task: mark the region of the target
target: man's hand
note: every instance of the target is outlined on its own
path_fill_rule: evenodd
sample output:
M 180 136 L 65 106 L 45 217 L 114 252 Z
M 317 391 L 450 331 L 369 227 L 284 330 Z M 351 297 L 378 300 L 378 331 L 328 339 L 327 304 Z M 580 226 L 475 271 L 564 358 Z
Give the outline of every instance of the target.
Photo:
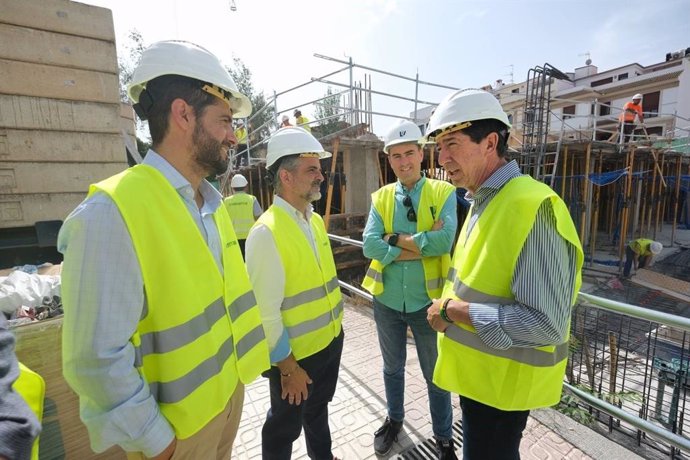
M 432 299 L 432 304 L 427 310 L 427 320 L 434 331 L 443 333 L 448 328 L 451 323 L 446 322 L 440 315 L 440 308 L 442 305 L 444 299 Z
M 435 221 L 431 229 L 431 231 L 437 231 L 443 229 L 444 223 L 442 219 L 440 219 Z
M 161 453 L 154 457 L 152 457 L 152 460 L 169 460 L 173 455 L 175 451 L 177 439 L 173 437 L 173 440 Z
M 287 398 L 289 404 L 299 405 L 308 398 L 308 390 L 307 385 L 313 383 L 306 371 L 298 366 L 287 376 L 281 375 L 281 384 L 282 390 L 281 397 L 284 401 Z

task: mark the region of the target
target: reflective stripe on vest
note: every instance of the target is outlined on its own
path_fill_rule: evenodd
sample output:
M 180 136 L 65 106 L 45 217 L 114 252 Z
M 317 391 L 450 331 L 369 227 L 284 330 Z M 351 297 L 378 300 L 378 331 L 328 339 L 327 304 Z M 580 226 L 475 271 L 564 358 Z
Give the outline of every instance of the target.
M 525 240 L 532 228 L 538 210 L 544 200 L 550 199 L 557 224 L 557 232 L 577 249 L 575 289 L 571 298 L 573 303 L 580 286 L 583 256 L 578 236 L 566 206 L 551 189 L 526 175 L 508 181 L 479 217 L 471 234 L 467 236 L 468 218 L 460 232 L 453 263 L 442 297 L 487 304 L 511 304 L 515 302 L 511 287 L 513 273 Z M 455 323 L 440 336 L 438 358 L 434 373 L 433 382 L 440 387 L 502 410 L 527 410 L 556 404 L 560 398 L 568 351 L 568 343 L 539 347 L 513 347 L 501 350 L 487 346 L 471 326 Z M 511 233 L 508 238 L 505 231 L 508 227 Z
M 455 193 L 455 187 L 446 182 L 430 179 L 426 179 L 422 187 L 419 205 L 416 211 L 417 217 L 417 232 L 427 231 L 431 229 L 437 216 L 432 215 L 431 208 L 442 209 L 451 194 Z M 425 276 L 425 286 L 429 298 L 438 298 L 441 294 L 446 277 L 446 273 L 450 266 L 450 254 L 444 254 L 443 256 L 431 257 L 425 257 L 421 258 Z M 372 204 L 383 220 L 385 234 L 393 233 L 393 222 L 395 206 L 395 192 L 397 183 L 386 185 L 372 194 Z M 373 259 L 362 283 L 362 287 L 374 295 L 379 295 L 384 292 L 383 275 L 384 266 L 378 261 Z
M 41 423 L 44 409 L 45 391 L 45 381 L 40 375 L 23 364 L 19 361 L 19 375 L 12 388 L 23 398 L 36 417 L 39 423 Z M 31 460 L 39 460 L 39 439 L 37 436 L 32 445 L 31 456 Z
M 135 349 L 135 364 L 147 383 L 162 412 L 181 440 L 192 436 L 225 408 L 239 381 L 249 383 L 270 366 L 268 351 L 258 310 L 229 216 L 222 206 L 214 213 L 222 250 L 223 275 L 179 194 L 158 170 L 146 165 L 138 165 L 91 187 L 90 193 L 101 191 L 109 195 L 117 205 L 130 234 L 141 270 L 145 289 L 145 303 L 141 318 L 131 341 Z
M 242 239 L 246 239 L 251 228 L 255 222 L 254 213 L 254 201 L 257 199 L 252 195 L 242 192 L 238 192 L 225 199 L 224 204 L 227 210 L 233 225 L 237 238 Z
M 266 226 L 271 232 L 285 272 L 285 286 L 284 297 L 281 307 L 281 314 L 293 354 L 298 360 L 312 355 L 325 348 L 340 334 L 343 312 L 343 305 L 334 261 L 329 240 L 321 217 L 315 213 L 311 214 L 310 225 L 319 256 L 318 263 L 312 247 L 298 224 L 283 208 L 273 205 L 259 218 L 258 223 Z

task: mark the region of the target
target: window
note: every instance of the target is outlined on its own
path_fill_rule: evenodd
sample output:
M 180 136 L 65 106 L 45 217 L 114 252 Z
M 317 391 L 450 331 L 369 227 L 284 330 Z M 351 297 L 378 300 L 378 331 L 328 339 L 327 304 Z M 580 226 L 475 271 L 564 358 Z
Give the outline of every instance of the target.
M 659 115 L 660 91 L 655 92 L 643 94 L 642 106 L 645 119 L 655 117 Z
M 595 87 L 607 84 L 612 82 L 613 81 L 613 77 L 610 77 L 595 81 L 592 81 L 590 85 L 591 87 Z
M 572 118 L 575 114 L 576 105 L 572 105 L 571 106 L 567 106 L 563 108 L 563 119 L 567 119 Z
M 607 116 L 611 114 L 611 101 L 607 101 L 605 102 L 601 102 L 600 106 L 599 107 L 599 116 Z
M 508 120 L 511 125 L 513 124 L 513 115 L 512 113 L 507 115 L 508 116 Z
M 625 73 L 619 74 L 618 77 L 618 81 L 623 80 L 628 78 L 628 74 L 627 72 Z
M 511 90 L 511 93 L 516 94 L 520 93 L 519 92 L 519 88 L 514 88 L 516 89 Z

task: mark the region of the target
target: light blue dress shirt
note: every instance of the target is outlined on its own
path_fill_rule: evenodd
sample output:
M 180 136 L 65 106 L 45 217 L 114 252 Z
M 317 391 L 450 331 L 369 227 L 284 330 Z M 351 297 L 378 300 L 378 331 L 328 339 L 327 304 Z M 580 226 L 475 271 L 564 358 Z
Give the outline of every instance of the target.
M 138 324 L 145 303 L 142 275 L 129 233 L 116 205 L 105 193 L 95 193 L 79 205 L 65 221 L 58 236 L 58 250 L 64 254 L 62 295 L 65 302 L 65 314 L 63 324 L 63 372 L 67 381 L 80 398 L 80 415 L 88 430 L 93 450 L 100 453 L 115 444 L 127 451 L 142 452 L 148 457 L 158 455 L 174 438 L 174 431 L 162 414 L 148 387 L 134 366 L 134 349 L 130 339 Z M 192 186 L 172 165 L 150 149 L 142 163 L 158 169 L 178 192 L 212 253 L 222 274 L 220 239 L 213 215 L 222 202 L 222 196 L 206 180 L 202 181 L 199 190 L 204 202 L 200 210 L 196 204 Z
M 423 265 L 421 260 L 399 261 L 394 260 L 401 254 L 401 248 L 390 245 L 382 239 L 385 233 L 383 220 L 372 204 L 363 235 L 363 250 L 365 257 L 378 260 L 384 265 L 383 278 L 384 292 L 376 297 L 381 303 L 397 311 L 413 312 L 418 311 L 429 304 L 430 300 L 426 291 Z M 410 195 L 414 209 L 418 210 L 422 187 L 427 179 L 423 177 L 408 191 L 398 180 L 396 184 L 393 229 L 395 233 L 410 234 L 423 256 L 439 256 L 450 252 L 457 228 L 457 202 L 455 193 L 450 195 L 440 210 L 434 210 L 435 220 L 441 219 L 444 223 L 443 228 L 436 231 L 432 230 L 417 232 L 417 222 L 412 222 L 407 219 L 408 207 L 403 206 L 403 200 L 406 195 Z

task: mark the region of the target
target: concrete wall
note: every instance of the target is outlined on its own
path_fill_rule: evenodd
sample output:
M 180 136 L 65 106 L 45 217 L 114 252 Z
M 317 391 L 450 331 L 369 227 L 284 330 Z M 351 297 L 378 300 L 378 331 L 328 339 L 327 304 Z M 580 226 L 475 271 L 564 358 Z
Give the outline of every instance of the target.
M 0 127 L 0 228 L 31 226 L 42 220 L 62 220 L 84 197 L 90 184 L 127 168 L 122 131 L 133 137 L 135 131 L 131 108 L 119 106 L 118 69 L 112 13 L 106 9 L 65 0 L 0 0 Z
M 343 154 L 343 165 L 347 180 L 347 193 L 345 203 L 345 208 L 348 213 L 368 213 L 371 203 L 371 194 L 379 188 L 379 171 L 377 163 L 378 153 L 383 147 L 382 141 L 361 141 L 344 139 L 341 144 L 341 150 Z

